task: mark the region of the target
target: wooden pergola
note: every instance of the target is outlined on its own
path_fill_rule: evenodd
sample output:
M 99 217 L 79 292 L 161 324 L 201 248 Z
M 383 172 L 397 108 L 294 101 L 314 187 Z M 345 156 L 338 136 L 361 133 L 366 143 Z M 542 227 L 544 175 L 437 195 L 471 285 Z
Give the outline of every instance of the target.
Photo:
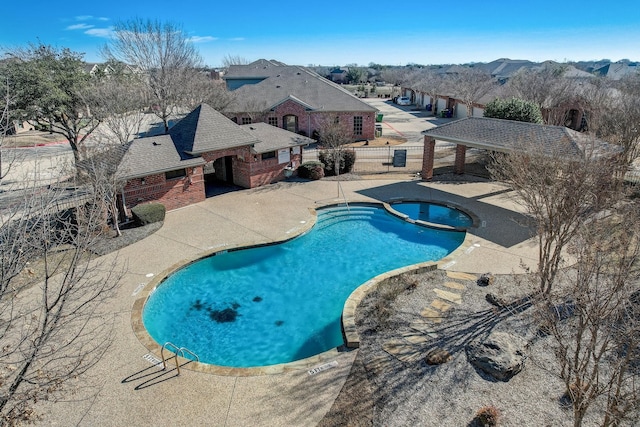
M 456 147 L 454 166 L 454 173 L 463 174 L 466 160 L 466 151 L 468 147 L 508 153 L 527 150 L 531 152 L 533 143 L 536 152 L 553 156 L 561 156 L 569 158 L 579 158 L 589 155 L 599 156 L 606 155 L 612 155 L 620 150 L 616 147 L 583 133 L 577 132 L 562 126 L 554 126 L 490 118 L 470 117 L 457 120 L 423 132 L 424 136 L 424 150 L 422 172 L 422 180 L 430 180 L 433 176 L 435 146 L 436 140 L 455 143 Z

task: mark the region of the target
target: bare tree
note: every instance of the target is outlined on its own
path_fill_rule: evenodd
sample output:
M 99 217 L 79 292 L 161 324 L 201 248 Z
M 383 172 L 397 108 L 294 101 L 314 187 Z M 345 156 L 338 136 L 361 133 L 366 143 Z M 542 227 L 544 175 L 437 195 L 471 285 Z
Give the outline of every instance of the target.
M 102 199 L 94 198 L 93 202 L 95 209 L 103 213 L 101 217 L 104 225 L 110 224 L 117 237 L 121 237 L 120 223 L 122 218 L 118 202 L 118 195 L 123 188 L 126 182 L 119 177 L 117 173 L 117 169 L 129 145 L 107 144 L 100 144 L 91 148 L 85 161 L 83 161 L 81 167 L 85 173 L 81 176 L 82 180 L 82 184 L 86 186 L 92 194 L 98 194 L 102 196 Z
M 10 94 L 8 75 L 0 87 L 0 94 L 2 97 L 2 109 L 0 113 L 0 181 L 7 175 L 8 171 L 6 161 L 4 164 L 3 151 L 3 147 L 4 139 L 9 131 L 10 123 L 9 111 L 13 101 Z
M 450 91 L 466 105 L 467 109 L 467 116 L 473 116 L 473 105 L 479 101 L 482 97 L 490 92 L 497 84 L 490 74 L 480 70 L 472 68 L 463 68 L 461 67 L 457 73 L 449 77 L 449 85 Z
M 410 83 L 411 73 L 410 69 L 404 68 L 395 67 L 393 68 L 384 69 L 381 73 L 381 75 L 385 81 L 394 85 L 394 86 L 407 84 Z
M 268 105 L 267 105 L 266 101 L 255 98 L 250 98 L 248 99 L 238 100 L 238 102 L 241 106 L 238 108 L 250 119 L 251 123 L 266 122 L 270 114 L 270 110 Z
M 574 412 L 574 426 L 581 426 L 589 408 L 596 407 L 601 426 L 617 426 L 626 421 L 638 420 L 640 409 L 639 364 L 640 360 L 640 271 L 638 263 L 640 255 L 640 231 L 637 204 L 621 200 L 604 216 L 598 216 L 582 224 L 568 247 L 576 262 L 559 276 L 558 285 L 538 306 L 537 313 L 543 331 L 549 335 L 548 343 L 557 360 L 558 373 L 565 385 L 566 397 Z
M 64 189 L 32 187 L 23 191 L 9 204 L 4 204 L 0 216 L 0 347 L 0 424 L 12 425 L 33 421 L 40 416 L 34 411 L 37 401 L 62 399 L 82 385 L 92 387 L 93 383 L 71 381 L 85 375 L 100 359 L 111 342 L 113 315 L 109 313 L 107 303 L 113 291 L 118 285 L 120 276 L 114 260 L 110 262 L 95 260 L 90 251 L 99 236 L 103 222 L 101 210 L 96 208 L 104 197 L 100 194 L 70 193 Z M 72 216 L 68 206 L 77 206 Z
M 247 59 L 239 55 L 234 55 L 228 54 L 226 55 L 225 55 L 222 61 L 222 65 L 224 68 L 228 68 L 233 65 L 246 65 L 250 63 L 251 62 Z
M 180 109 L 185 107 L 188 102 L 189 90 L 185 96 L 185 90 L 193 79 L 197 78 L 198 70 L 202 65 L 202 58 L 181 27 L 173 23 L 138 19 L 119 22 L 114 26 L 114 36 L 110 43 L 103 48 L 103 55 L 109 60 L 126 63 L 144 75 L 153 112 L 163 121 L 165 132 L 169 129 L 168 121 L 173 115 L 184 113 Z
M 38 401 L 62 399 L 83 386 L 93 390 L 94 384 L 86 374 L 100 359 L 111 342 L 113 314 L 106 308 L 112 294 L 119 284 L 122 272 L 116 265 L 116 257 L 110 261 L 96 260 L 90 251 L 100 238 L 104 222 L 100 207 L 105 196 L 99 191 L 87 191 L 71 182 L 64 186 L 37 187 L 38 178 L 34 176 L 31 181 L 25 176 L 18 188 L 6 188 L 0 210 L 0 425 L 14 425 L 32 422 L 40 417 L 35 408 Z M 82 383 L 77 382 L 78 377 L 84 379 Z
M 534 141 L 522 143 L 518 151 L 507 155 L 498 153 L 494 154 L 489 170 L 494 178 L 507 183 L 514 191 L 517 202 L 522 205 L 536 223 L 539 248 L 538 273 L 541 293 L 548 294 L 552 289 L 556 275 L 563 264 L 565 250 L 584 222 L 592 216 L 608 208 L 617 201 L 621 183 L 617 178 L 621 165 L 617 157 L 596 157 L 595 152 L 587 151 L 583 157 L 567 155 L 559 150 L 550 150 Z
M 320 159 L 325 165 L 325 170 L 332 175 L 339 176 L 341 171 L 346 168 L 349 161 L 347 158 L 347 145 L 353 141 L 353 137 L 348 123 L 342 122 L 337 118 L 325 117 L 319 126 L 318 135 L 319 142 L 323 148 L 320 154 Z M 352 151 L 353 155 L 356 154 Z
M 95 96 L 100 99 L 99 107 L 103 120 L 101 126 L 97 128 L 93 136 L 95 140 L 99 139 L 111 144 L 116 143 L 123 145 L 129 142 L 139 134 L 145 117 L 145 110 L 148 104 L 144 83 L 138 74 L 120 70 L 103 77 L 94 85 Z
M 187 111 L 191 111 L 199 105 L 205 103 L 219 111 L 225 109 L 234 99 L 233 93 L 227 90 L 224 81 L 211 79 L 208 74 L 203 73 L 199 73 L 191 77 L 189 81 L 183 88 L 183 105 Z
M 602 117 L 597 127 L 593 127 L 600 137 L 619 145 L 623 148 L 627 163 L 630 163 L 640 155 L 638 144 L 640 140 L 640 128 L 637 123 L 640 123 L 640 74 L 634 74 L 628 76 L 620 81 L 617 88 L 609 90 L 610 95 L 607 103 L 603 105 L 603 112 Z
M 510 78 L 507 87 L 511 92 L 512 96 L 536 103 L 545 114 L 545 123 L 553 125 L 564 125 L 566 118 L 566 108 L 560 108 L 569 101 L 573 100 L 576 94 L 576 84 L 573 80 L 563 77 L 567 66 L 560 64 L 554 64 L 548 63 L 537 69 L 523 69 Z
M 410 81 L 411 86 L 415 89 L 422 92 L 430 97 L 435 107 L 438 95 L 442 95 L 446 90 L 446 83 L 444 78 L 439 74 L 431 70 L 421 69 L 414 72 L 408 77 Z

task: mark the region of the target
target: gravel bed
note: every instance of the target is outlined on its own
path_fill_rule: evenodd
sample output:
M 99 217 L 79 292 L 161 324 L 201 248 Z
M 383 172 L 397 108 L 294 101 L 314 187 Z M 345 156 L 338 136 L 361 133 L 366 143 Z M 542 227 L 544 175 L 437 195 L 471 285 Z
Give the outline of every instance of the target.
M 529 293 L 529 287 L 523 283 L 524 276 L 505 275 L 495 277 L 495 282 L 487 287 L 478 286 L 475 281 L 450 279 L 442 269 L 431 272 L 401 276 L 390 280 L 365 298 L 358 307 L 356 322 L 361 338 L 360 348 L 349 378 L 332 408 L 320 425 L 381 426 L 474 426 L 473 418 L 481 407 L 492 405 L 500 411 L 500 426 L 556 426 L 573 425 L 571 409 L 563 405 L 564 383 L 552 372 L 555 366 L 554 357 L 545 347 L 545 340 L 537 337 L 531 318 L 533 309 L 516 312 L 502 311 L 486 301 L 485 296 L 490 292 L 507 300 L 512 301 Z M 524 337 L 529 342 L 528 355 L 524 370 L 506 382 L 493 379 L 478 371 L 467 361 L 465 347 L 473 338 L 486 336 L 493 331 L 501 331 Z M 453 304 L 440 324 L 433 324 L 433 331 L 437 336 L 418 346 L 420 358 L 407 364 L 392 356 L 383 349 L 384 343 L 401 338 L 402 334 L 413 330 L 409 326 L 412 322 L 425 320 L 419 314 L 436 299 L 434 288 L 453 291 L 442 285 L 452 280 L 464 284 L 464 289 L 454 291 L 462 295 L 462 305 Z M 443 348 L 453 356 L 449 362 L 433 366 L 427 364 L 423 356 L 435 348 Z M 586 418 L 584 425 L 595 425 L 595 419 Z

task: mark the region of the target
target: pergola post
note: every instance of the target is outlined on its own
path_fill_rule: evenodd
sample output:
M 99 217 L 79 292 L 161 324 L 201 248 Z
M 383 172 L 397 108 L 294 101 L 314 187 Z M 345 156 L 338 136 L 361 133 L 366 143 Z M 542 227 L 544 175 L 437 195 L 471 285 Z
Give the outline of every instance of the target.
M 424 135 L 423 161 L 421 175 L 423 180 L 431 180 L 433 176 L 434 161 L 435 151 L 435 138 Z
M 465 169 L 466 155 L 467 145 L 457 144 L 456 147 L 454 167 L 454 173 L 459 174 L 463 174 Z

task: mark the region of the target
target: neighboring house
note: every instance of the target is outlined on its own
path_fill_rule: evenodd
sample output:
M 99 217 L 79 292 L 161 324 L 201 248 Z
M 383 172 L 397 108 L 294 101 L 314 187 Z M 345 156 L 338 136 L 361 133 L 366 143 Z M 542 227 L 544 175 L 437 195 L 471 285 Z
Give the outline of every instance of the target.
M 206 104 L 202 104 L 173 126 L 168 134 L 135 139 L 129 145 L 118 168 L 118 177 L 126 182 L 121 194 L 122 203 L 127 211 L 136 205 L 148 202 L 160 202 L 169 210 L 202 201 L 206 198 L 206 187 L 208 183 L 223 182 L 247 188 L 252 188 L 286 179 L 302 162 L 302 146 L 312 143 L 312 139 L 264 124 L 238 125 Z
M 618 62 L 616 63 L 609 63 L 598 68 L 593 71 L 595 74 L 604 76 L 612 80 L 619 80 L 627 76 L 639 73 L 640 69 L 637 65 L 624 62 Z
M 560 65 L 552 61 L 548 61 L 538 64 L 523 60 L 500 59 L 487 64 L 474 64 L 473 68 L 480 69 L 492 75 L 498 84 L 471 105 L 470 112 L 465 103 L 453 94 L 439 94 L 435 96 L 430 96 L 418 90 L 407 87 L 400 88 L 402 95 L 410 97 L 417 107 L 427 109 L 429 105 L 434 115 L 457 119 L 463 119 L 467 117 L 483 117 L 485 105 L 496 98 L 500 99 L 512 96 L 504 93 L 504 83 L 519 72 L 526 69 L 535 71 L 548 67 L 556 67 Z M 544 108 L 542 112 L 545 122 L 554 125 L 562 125 L 571 129 L 579 131 L 587 130 L 589 114 L 592 106 L 578 93 L 590 87 L 590 81 L 595 76 L 570 65 L 563 65 L 563 76 L 578 83 L 575 96 L 551 108 Z M 445 69 L 444 74 L 453 74 L 461 72 L 464 66 L 455 65 Z
M 84 71 L 92 76 L 99 74 L 107 75 L 112 74 L 114 70 L 108 64 L 102 63 L 84 63 Z
M 14 120 L 11 127 L 10 125 L 8 129 L 7 128 L 7 133 L 17 135 L 26 132 L 35 130 L 35 126 L 27 121 L 24 121 Z
M 224 109 L 223 114 L 240 124 L 263 122 L 303 135 L 315 135 L 325 123 L 344 123 L 351 132 L 350 137 L 355 141 L 375 138 L 375 117 L 377 110 L 338 85 L 306 68 L 298 66 L 289 66 L 279 62 L 261 59 L 248 65 L 231 65 L 223 78 L 234 95 L 234 101 Z
M 335 68 L 330 71 L 329 76 L 330 80 L 334 82 L 335 83 L 343 83 L 347 82 L 347 79 L 348 69 L 344 69 L 337 67 L 339 68 Z

